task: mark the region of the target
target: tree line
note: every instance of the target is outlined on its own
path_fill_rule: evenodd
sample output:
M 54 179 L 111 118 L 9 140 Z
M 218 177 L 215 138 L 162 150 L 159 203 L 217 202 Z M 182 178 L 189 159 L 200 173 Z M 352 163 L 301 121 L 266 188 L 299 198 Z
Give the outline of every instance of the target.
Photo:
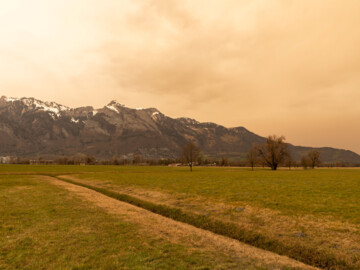
M 254 170 L 255 167 L 268 167 L 272 170 L 277 170 L 279 166 L 288 167 L 290 170 L 292 167 L 314 168 L 319 166 L 328 167 L 345 167 L 352 164 L 338 163 L 322 163 L 319 151 L 312 150 L 302 156 L 300 163 L 293 159 L 289 150 L 289 145 L 285 141 L 285 137 L 273 135 L 267 137 L 263 144 L 254 144 L 249 150 L 246 155 L 246 159 L 231 160 L 226 157 L 216 158 L 209 158 L 203 155 L 200 147 L 191 141 L 187 142 L 181 149 L 179 158 L 155 159 L 146 159 L 140 154 L 136 153 L 130 158 L 120 158 L 115 155 L 111 158 L 98 160 L 92 155 L 80 153 L 72 156 L 61 156 L 50 160 L 39 157 L 33 160 L 28 158 L 12 157 L 8 159 L 7 163 L 14 164 L 47 164 L 70 165 L 142 165 L 179 166 L 184 165 L 189 167 L 192 172 L 194 165 L 207 166 L 238 166 L 242 167 L 249 166 Z
M 285 136 L 280 136 L 273 135 L 267 137 L 265 143 L 261 144 L 254 144 L 247 154 L 247 160 L 252 169 L 253 170 L 256 165 L 260 164 L 264 164 L 269 167 L 273 170 L 277 170 L 278 167 L 282 165 L 290 168 L 294 166 L 295 162 L 292 157 L 288 149 L 288 145 L 285 141 Z M 301 161 L 301 166 L 305 169 L 309 167 L 313 169 L 321 164 L 320 155 L 319 151 L 314 149 L 309 151 L 306 155 L 302 156 Z
M 286 166 L 290 168 L 298 165 L 293 159 L 290 153 L 284 136 L 271 135 L 267 137 L 265 142 L 262 144 L 254 144 L 249 150 L 246 156 L 247 163 L 254 171 L 254 167 L 261 165 L 271 168 L 271 170 L 277 170 L 279 166 Z M 182 149 L 181 155 L 182 159 L 189 167 L 191 172 L 192 171 L 194 164 L 199 164 L 198 160 L 201 158 L 201 149 L 193 142 L 188 142 Z M 316 150 L 311 150 L 306 155 L 301 158 L 301 166 L 304 168 L 311 168 L 313 169 L 321 164 L 320 153 Z M 220 159 L 220 165 L 228 165 L 230 162 L 225 158 Z

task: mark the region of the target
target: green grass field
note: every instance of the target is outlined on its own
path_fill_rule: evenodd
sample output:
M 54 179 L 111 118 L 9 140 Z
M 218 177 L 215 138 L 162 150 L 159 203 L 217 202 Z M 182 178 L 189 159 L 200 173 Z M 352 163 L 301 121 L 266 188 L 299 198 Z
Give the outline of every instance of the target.
M 111 184 L 121 187 L 133 186 L 170 193 L 181 193 L 191 196 L 199 196 L 219 201 L 231 203 L 245 202 L 255 206 L 268 208 L 281 211 L 287 214 L 307 214 L 332 217 L 357 224 L 360 224 L 360 209 L 359 205 L 360 191 L 360 169 L 328 169 L 306 170 L 280 170 L 275 172 L 267 170 L 257 170 L 253 172 L 248 169 L 238 168 L 196 168 L 193 173 L 189 173 L 187 168 L 149 167 L 94 166 L 31 166 L 9 165 L 0 167 L 0 173 L 26 173 L 59 175 L 80 173 L 76 176 L 81 179 L 101 181 L 105 184 Z
M 360 169 L 281 170 L 277 171 L 258 169 L 254 171 L 244 168 L 196 168 L 191 174 L 187 168 L 153 167 L 89 166 L 32 166 L 8 165 L 0 167 L 1 181 L 5 181 L 7 189 L 18 185 L 19 179 L 32 188 L 32 194 L 42 194 L 47 186 L 10 174 L 43 174 L 69 178 L 73 181 L 118 193 L 130 195 L 145 201 L 178 209 L 186 213 L 203 216 L 211 220 L 218 220 L 235 225 L 247 232 L 263 236 L 289 249 L 300 246 L 311 251 L 316 249 L 316 256 L 333 263 L 327 268 L 338 269 L 360 269 Z M 187 258 L 202 266 L 204 256 L 212 256 L 201 254 L 186 254 L 186 247 L 179 247 L 171 252 L 179 252 L 179 267 L 187 268 Z M 152 249 L 145 251 L 151 257 L 156 250 L 161 250 L 166 243 L 160 243 Z M 133 265 L 138 263 L 129 261 L 120 261 L 117 265 Z M 44 207 L 47 199 L 42 197 L 43 203 L 37 202 L 39 208 Z M 101 219 L 109 220 L 109 227 L 113 222 L 110 217 L 102 217 Z M 2 189 L 2 195 L 9 199 L 8 192 Z M 61 208 L 75 204 L 71 200 Z M 28 195 L 39 200 L 40 195 Z M 336 266 L 337 260 L 344 263 Z M 48 221 L 42 221 L 44 228 Z M 106 263 L 106 257 L 103 261 L 97 263 Z M 136 233 L 131 229 L 129 234 Z M 14 261 L 22 261 L 21 257 Z M 127 243 L 122 247 L 126 250 Z M 2 225 L 2 231 L 7 226 Z M 24 192 L 20 188 L 18 192 Z M 14 199 L 16 203 L 21 203 Z
M 319 216 L 327 216 L 359 224 L 360 220 L 360 209 L 359 205 L 360 191 L 360 170 L 350 169 L 342 170 L 338 169 L 332 170 L 323 169 L 315 170 L 282 170 L 274 172 L 267 170 L 250 171 L 246 169 L 206 168 L 196 169 L 193 173 L 189 173 L 186 168 L 125 168 L 117 172 L 89 173 L 77 175 L 81 179 L 102 181 L 106 184 L 111 184 L 121 187 L 132 186 L 174 194 L 179 193 L 189 196 L 199 196 L 213 200 L 229 203 L 245 202 L 258 207 L 264 207 L 280 211 L 287 214 L 309 214 Z
M 224 256 L 220 256 L 192 248 L 184 244 L 171 243 L 162 239 L 143 234 L 136 224 L 130 223 L 106 213 L 97 207 L 73 197 L 66 191 L 30 176 L 8 176 L 0 175 L 0 214 L 1 218 L 0 231 L 0 269 L 190 269 L 234 268 L 234 262 Z M 257 267 L 247 262 L 235 264 L 247 269 L 266 269 L 261 267 Z

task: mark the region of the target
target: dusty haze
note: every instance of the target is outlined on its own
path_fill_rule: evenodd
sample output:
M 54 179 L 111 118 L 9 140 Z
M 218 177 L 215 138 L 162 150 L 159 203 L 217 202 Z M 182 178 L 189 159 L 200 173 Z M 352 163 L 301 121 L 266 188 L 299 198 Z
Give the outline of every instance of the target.
M 41 99 L 55 101 L 72 107 L 87 105 L 101 107 L 113 99 L 132 107 L 155 107 L 172 117 L 189 116 L 201 121 L 210 121 L 229 126 L 243 126 L 261 135 L 284 134 L 291 143 L 312 146 L 330 146 L 350 149 L 360 153 L 360 105 L 360 0 L 337 1 L 331 0 L 294 1 L 288 0 L 195 0 L 131 0 L 81 1 L 59 0 L 2 0 L 0 4 L 0 94 L 14 97 L 31 96 Z

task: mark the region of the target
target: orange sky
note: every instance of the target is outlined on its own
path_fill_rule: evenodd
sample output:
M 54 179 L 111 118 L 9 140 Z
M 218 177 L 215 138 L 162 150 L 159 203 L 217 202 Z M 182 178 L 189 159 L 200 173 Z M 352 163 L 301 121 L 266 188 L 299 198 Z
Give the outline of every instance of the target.
M 0 94 L 15 97 L 32 96 L 40 99 L 54 101 L 70 106 L 92 105 L 99 108 L 114 99 L 130 107 L 155 107 L 171 117 L 187 116 L 202 121 L 209 121 L 229 126 L 243 126 L 254 132 L 264 136 L 271 134 L 285 135 L 288 141 L 298 145 L 317 146 L 330 146 L 354 150 L 360 154 L 360 0 L 198 0 L 88 0 L 84 1 L 64 0 L 0 0 Z

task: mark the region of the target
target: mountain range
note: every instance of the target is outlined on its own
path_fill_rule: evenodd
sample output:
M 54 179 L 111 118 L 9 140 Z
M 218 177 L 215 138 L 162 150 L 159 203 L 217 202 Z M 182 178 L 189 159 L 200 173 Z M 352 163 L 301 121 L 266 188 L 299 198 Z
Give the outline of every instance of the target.
M 0 156 L 37 157 L 44 157 L 51 158 L 64 155 L 69 156 L 79 153 L 83 153 L 92 155 L 99 159 L 116 156 L 124 158 L 131 158 L 135 153 L 149 159 L 170 158 L 177 158 L 181 148 L 189 139 L 197 143 L 207 157 L 212 158 L 227 157 L 233 159 L 244 159 L 248 150 L 255 143 L 263 143 L 265 138 L 255 134 L 243 127 L 228 128 L 214 123 L 202 123 L 190 118 L 170 118 L 154 108 L 128 108 L 116 101 L 112 101 L 102 108 L 96 109 L 90 106 L 75 108 L 70 108 L 54 102 L 46 102 L 31 98 L 9 98 L 4 96 L 0 97 Z M 352 151 L 326 147 L 316 149 L 320 152 L 322 161 L 327 162 L 341 162 L 355 164 L 360 164 L 360 156 Z M 314 148 L 288 145 L 294 160 L 300 160 L 301 156 Z

